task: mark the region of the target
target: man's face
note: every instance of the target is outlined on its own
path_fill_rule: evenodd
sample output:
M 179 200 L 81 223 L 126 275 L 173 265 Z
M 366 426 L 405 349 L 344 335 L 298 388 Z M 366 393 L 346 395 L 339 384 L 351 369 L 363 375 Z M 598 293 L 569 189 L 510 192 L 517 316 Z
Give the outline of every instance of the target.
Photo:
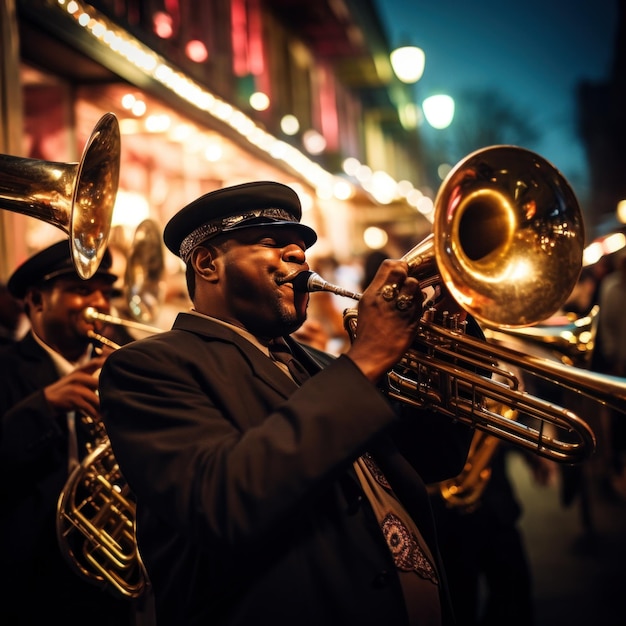
M 220 278 L 217 287 L 221 292 L 225 309 L 223 317 L 240 324 L 256 336 L 269 338 L 291 333 L 302 325 L 306 318 L 308 294 L 294 292 L 292 284 L 283 282 L 285 278 L 309 269 L 305 253 L 306 247 L 296 229 L 261 227 L 233 233 L 221 243 L 216 263 Z
M 86 281 L 69 275 L 56 278 L 42 288 L 31 293 L 31 322 L 36 333 L 49 345 L 65 356 L 83 352 L 89 342 L 88 331 L 94 329 L 95 323 L 84 318 L 84 310 L 90 306 L 104 313 L 109 312 L 112 293 L 112 285 L 109 280 L 96 276 Z

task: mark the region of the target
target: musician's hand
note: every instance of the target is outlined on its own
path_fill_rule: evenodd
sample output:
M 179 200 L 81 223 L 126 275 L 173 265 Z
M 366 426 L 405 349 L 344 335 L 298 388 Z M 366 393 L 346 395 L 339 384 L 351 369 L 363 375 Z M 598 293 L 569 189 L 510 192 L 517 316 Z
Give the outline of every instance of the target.
M 101 368 L 105 360 L 105 356 L 92 359 L 87 365 L 80 367 L 52 384 L 44 388 L 44 395 L 49 405 L 55 410 L 60 412 L 77 411 L 93 416 L 99 412 L 99 398 L 97 393 L 98 381 L 96 374 Z
M 374 278 L 363 294 L 358 305 L 357 329 L 356 335 L 346 355 L 350 357 L 370 380 L 375 382 L 394 365 L 399 361 L 414 339 L 422 313 L 422 294 L 418 280 L 408 276 L 408 265 L 404 260 L 388 260 L 381 264 Z

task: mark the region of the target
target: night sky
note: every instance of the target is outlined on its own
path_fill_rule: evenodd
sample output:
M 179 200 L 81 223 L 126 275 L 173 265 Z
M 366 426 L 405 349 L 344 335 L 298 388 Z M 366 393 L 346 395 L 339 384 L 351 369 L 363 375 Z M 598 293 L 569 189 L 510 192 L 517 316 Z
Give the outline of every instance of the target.
M 425 75 L 413 88 L 418 102 L 437 91 L 453 96 L 470 87 L 498 91 L 525 113 L 541 133 L 541 139 L 534 145 L 523 146 L 539 153 L 561 170 L 579 196 L 585 196 L 588 182 L 583 151 L 575 134 L 576 86 L 581 81 L 604 82 L 609 78 L 614 52 L 618 0 L 525 0 L 518 2 L 504 2 L 500 0 L 423 0 L 376 0 L 391 48 L 407 43 L 421 47 L 426 53 Z M 446 132 L 429 129 L 428 133 Z

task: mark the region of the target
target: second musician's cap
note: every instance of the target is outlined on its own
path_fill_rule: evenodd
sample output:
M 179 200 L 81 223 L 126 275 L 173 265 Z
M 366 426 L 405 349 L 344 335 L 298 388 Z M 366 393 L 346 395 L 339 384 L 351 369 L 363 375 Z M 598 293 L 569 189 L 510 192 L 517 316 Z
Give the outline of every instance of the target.
M 64 239 L 36 253 L 21 264 L 13 273 L 8 281 L 7 286 L 11 294 L 16 298 L 23 299 L 30 287 L 41 285 L 57 277 L 70 274 L 77 278 L 80 278 L 73 264 L 70 247 L 69 240 Z M 105 278 L 112 284 L 117 280 L 118 276 L 110 272 L 112 265 L 112 256 L 109 250 L 107 249 L 98 268 L 93 277 Z

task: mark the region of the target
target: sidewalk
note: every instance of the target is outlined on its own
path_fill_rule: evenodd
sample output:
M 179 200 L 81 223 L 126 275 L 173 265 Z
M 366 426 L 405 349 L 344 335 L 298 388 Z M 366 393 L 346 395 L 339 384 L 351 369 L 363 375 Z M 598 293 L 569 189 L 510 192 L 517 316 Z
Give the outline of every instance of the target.
M 509 472 L 524 510 L 521 524 L 534 577 L 536 601 L 537 626 L 626 626 L 626 503 L 608 495 L 595 477 L 592 461 L 585 468 L 585 482 L 588 486 L 588 496 L 584 499 L 579 493 L 568 507 L 561 506 L 561 483 L 548 487 L 539 487 L 533 483 L 529 472 L 518 455 L 510 455 Z

